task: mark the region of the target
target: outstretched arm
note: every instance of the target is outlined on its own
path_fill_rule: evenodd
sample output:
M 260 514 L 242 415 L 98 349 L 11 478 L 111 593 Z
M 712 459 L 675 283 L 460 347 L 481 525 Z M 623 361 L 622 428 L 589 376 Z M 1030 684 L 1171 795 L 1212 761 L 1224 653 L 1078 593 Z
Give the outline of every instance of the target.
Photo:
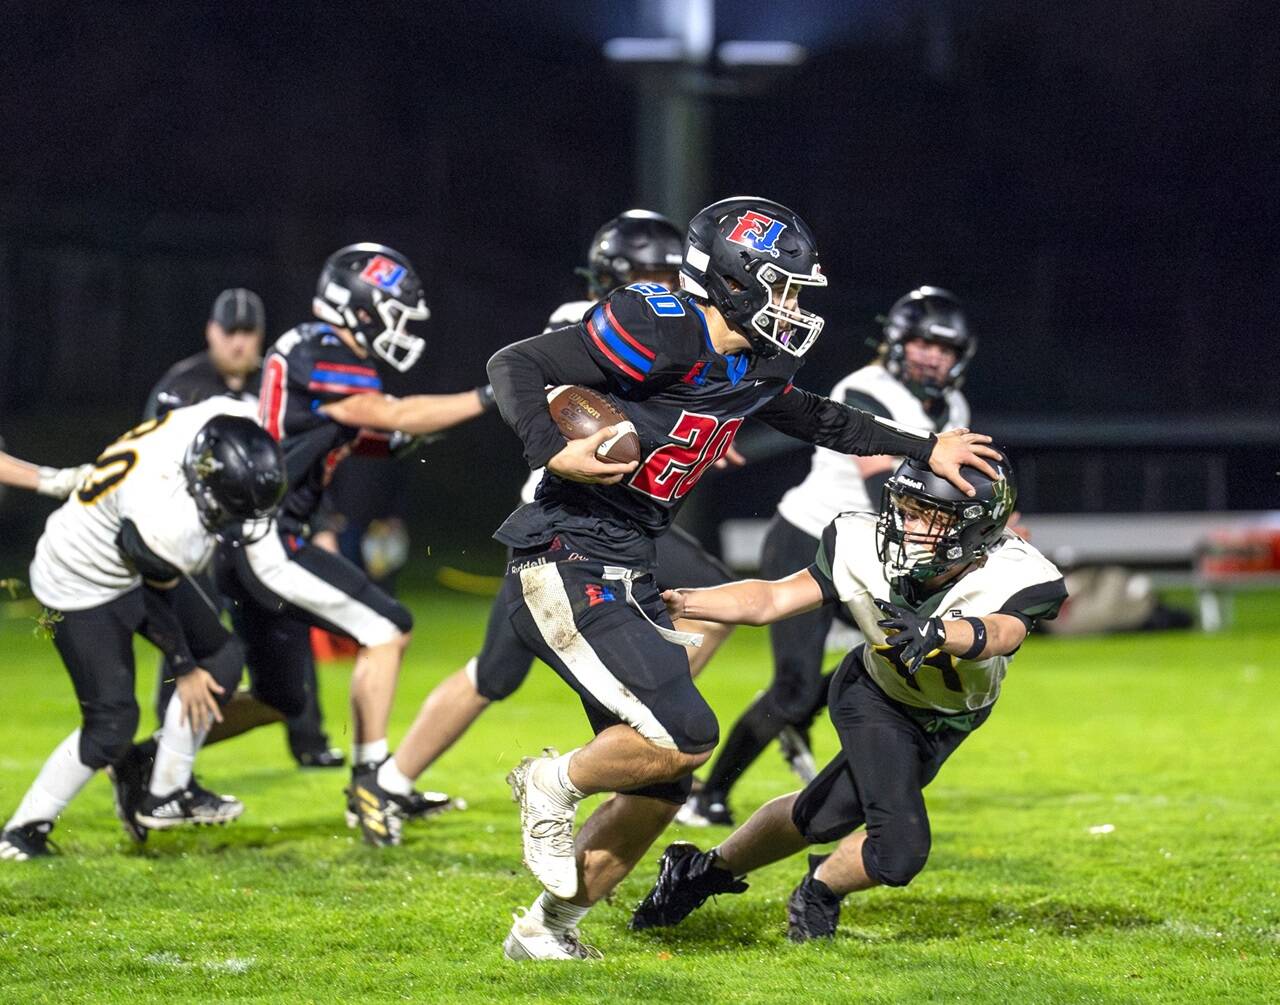
M 960 428 L 938 435 L 913 431 L 904 426 L 791 386 L 757 412 L 756 417 L 784 433 L 841 452 L 864 456 L 887 454 L 906 456 L 928 464 L 933 471 L 970 496 L 974 494 L 972 486 L 960 475 L 960 467 L 968 464 L 993 478 L 997 475 L 984 458 L 999 459 L 999 453 L 989 446 L 990 437 Z
M 323 406 L 320 411 L 343 425 L 388 431 L 399 431 L 413 435 L 425 435 L 443 430 L 477 417 L 493 404 L 491 390 L 487 386 L 459 393 L 414 395 L 401 398 L 378 394 L 357 394 Z
M 826 601 L 821 586 L 806 568 L 780 581 L 745 580 L 705 589 L 680 589 L 664 591 L 663 598 L 672 619 L 683 618 L 731 624 L 766 625 L 821 606 Z
M 59 469 L 50 467 L 41 467 L 0 452 L 0 484 L 30 490 L 59 499 L 65 499 L 93 467 L 89 465 Z

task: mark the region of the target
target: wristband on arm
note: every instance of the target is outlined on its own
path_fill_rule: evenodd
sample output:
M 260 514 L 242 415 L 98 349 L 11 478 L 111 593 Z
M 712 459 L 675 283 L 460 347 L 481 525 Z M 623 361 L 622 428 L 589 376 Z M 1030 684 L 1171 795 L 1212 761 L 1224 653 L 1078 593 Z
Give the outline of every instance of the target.
M 973 643 L 966 651 L 957 657 L 962 660 L 974 660 L 984 651 L 987 645 L 987 632 L 985 624 L 980 617 L 966 617 L 961 620 L 969 624 L 973 633 Z

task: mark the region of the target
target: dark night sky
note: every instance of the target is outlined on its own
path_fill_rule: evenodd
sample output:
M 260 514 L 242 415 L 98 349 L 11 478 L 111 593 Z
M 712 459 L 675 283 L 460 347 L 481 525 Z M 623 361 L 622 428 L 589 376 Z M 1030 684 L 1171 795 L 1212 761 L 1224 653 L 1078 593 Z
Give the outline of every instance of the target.
M 599 54 L 604 39 L 651 28 L 642 3 L 262 4 L 228 0 L 220 4 L 9 2 L 0 117 L 0 421 L 26 431 L 43 414 L 128 416 L 169 362 L 196 349 L 208 304 L 222 286 L 244 283 L 264 293 L 273 335 L 305 317 L 318 264 L 338 245 L 369 238 L 399 246 L 419 264 L 433 309 L 430 351 L 408 385 L 442 390 L 477 383 L 494 348 L 537 330 L 550 308 L 575 291 L 571 270 L 593 228 L 636 198 L 634 96 Z M 755 98 L 715 100 L 711 199 L 748 190 L 796 207 L 817 231 L 833 286 L 814 304 L 830 321 L 804 375 L 819 390 L 866 357 L 872 318 L 915 284 L 949 285 L 967 302 L 982 344 L 970 388 L 978 413 L 1063 416 L 1276 414 L 1276 301 L 1280 301 L 1279 36 L 1265 4 L 1237 0 L 1124 3 L 755 2 L 718 4 L 723 37 L 788 38 L 811 47 L 809 64 Z

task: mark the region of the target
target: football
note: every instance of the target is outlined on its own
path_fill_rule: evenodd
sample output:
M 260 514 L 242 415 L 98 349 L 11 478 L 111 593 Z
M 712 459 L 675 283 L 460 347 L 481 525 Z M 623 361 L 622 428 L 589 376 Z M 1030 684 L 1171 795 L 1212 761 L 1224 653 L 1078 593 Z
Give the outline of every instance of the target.
M 549 391 L 547 397 L 549 410 L 559 429 L 567 439 L 578 439 L 591 436 L 603 427 L 612 426 L 616 431 L 614 436 L 604 441 L 596 451 L 597 459 L 614 463 L 628 463 L 640 460 L 640 442 L 634 426 L 610 401 L 597 392 L 580 386 L 562 385 Z

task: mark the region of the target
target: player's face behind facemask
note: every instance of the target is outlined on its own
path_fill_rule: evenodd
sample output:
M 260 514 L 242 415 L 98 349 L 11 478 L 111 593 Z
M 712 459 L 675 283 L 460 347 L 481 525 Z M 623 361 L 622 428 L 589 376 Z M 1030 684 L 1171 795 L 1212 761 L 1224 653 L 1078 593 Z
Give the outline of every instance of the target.
M 927 580 L 946 573 L 955 565 L 946 552 L 949 539 L 958 522 L 955 514 L 948 508 L 889 490 L 888 495 L 887 517 L 889 522 L 886 558 L 893 578 L 904 575 L 916 580 Z
M 917 337 L 909 339 L 904 343 L 902 371 L 906 381 L 939 392 L 950 386 L 952 370 L 959 359 L 959 353 L 951 346 Z

